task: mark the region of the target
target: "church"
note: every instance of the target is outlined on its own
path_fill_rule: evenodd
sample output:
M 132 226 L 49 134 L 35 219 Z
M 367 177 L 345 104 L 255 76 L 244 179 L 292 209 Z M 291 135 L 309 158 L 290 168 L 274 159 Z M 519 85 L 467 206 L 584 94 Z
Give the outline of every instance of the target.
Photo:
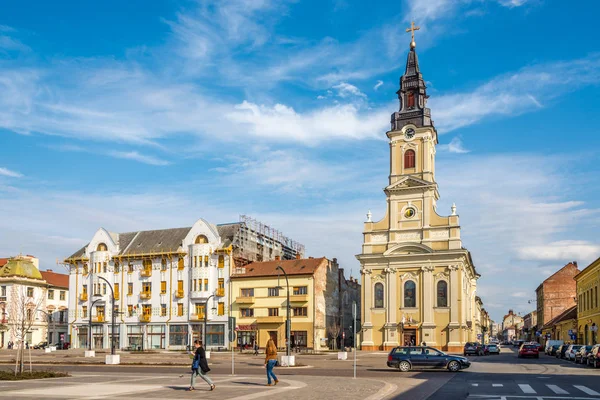
M 438 135 L 427 104 L 427 89 L 419 65 L 413 33 L 419 28 L 413 25 L 408 30 L 412 35 L 405 71 L 400 80 L 400 88 L 397 92 L 400 110 L 391 114 L 391 128 L 386 134 L 389 139 L 390 159 L 389 181 L 384 190 L 386 197 L 385 217 L 378 221 L 372 221 L 370 210 L 364 225 L 362 253 L 356 256 L 361 265 L 362 285 L 362 350 L 388 350 L 396 346 L 423 343 L 449 352 L 462 352 L 465 342 L 478 340 L 477 323 L 476 286 L 479 276 L 474 266 L 469 252 L 461 243 L 459 218 L 454 203 L 449 216 L 438 215 L 436 204 L 440 196 L 435 175 L 435 158 Z

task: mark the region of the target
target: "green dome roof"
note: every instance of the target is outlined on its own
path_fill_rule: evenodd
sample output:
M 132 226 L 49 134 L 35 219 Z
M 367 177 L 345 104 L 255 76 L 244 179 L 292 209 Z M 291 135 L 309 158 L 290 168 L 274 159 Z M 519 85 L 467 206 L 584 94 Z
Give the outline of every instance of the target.
M 32 279 L 43 280 L 43 278 L 40 272 L 31 261 L 25 258 L 20 257 L 16 257 L 9 260 L 0 270 L 0 277 L 19 277 Z

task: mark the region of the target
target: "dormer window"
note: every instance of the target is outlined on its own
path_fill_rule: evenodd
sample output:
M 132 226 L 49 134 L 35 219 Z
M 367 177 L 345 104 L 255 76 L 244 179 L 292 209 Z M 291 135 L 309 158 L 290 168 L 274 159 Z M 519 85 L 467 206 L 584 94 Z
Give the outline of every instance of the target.
M 405 152 L 404 157 L 404 167 L 405 169 L 410 168 L 415 168 L 415 151 L 411 149 L 410 149 Z
M 195 244 L 204 244 L 208 243 L 208 238 L 204 235 L 200 235 L 196 237 Z
M 107 251 L 107 245 L 104 243 L 99 243 L 97 247 L 97 251 Z

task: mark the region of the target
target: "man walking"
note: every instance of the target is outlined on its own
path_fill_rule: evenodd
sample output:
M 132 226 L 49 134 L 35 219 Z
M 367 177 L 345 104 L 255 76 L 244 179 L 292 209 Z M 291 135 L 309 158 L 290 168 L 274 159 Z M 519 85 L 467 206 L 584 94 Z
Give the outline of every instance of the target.
M 199 375 L 204 381 L 210 385 L 210 389 L 211 391 L 215 389 L 215 386 L 213 382 L 207 374 L 210 370 L 206 357 L 205 349 L 203 347 L 201 341 L 195 339 L 194 344 L 195 348 L 195 352 L 190 352 L 194 357 L 192 365 L 191 384 L 187 391 L 191 391 L 195 390 L 194 383 L 195 385 L 195 378 Z

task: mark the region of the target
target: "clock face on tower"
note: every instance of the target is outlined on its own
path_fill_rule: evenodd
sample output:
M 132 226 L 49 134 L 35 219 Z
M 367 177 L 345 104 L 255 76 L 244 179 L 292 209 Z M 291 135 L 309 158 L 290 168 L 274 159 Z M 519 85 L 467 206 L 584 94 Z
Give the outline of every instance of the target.
M 411 139 L 413 138 L 415 134 L 415 130 L 411 128 L 407 128 L 404 134 L 404 135 L 406 139 Z

